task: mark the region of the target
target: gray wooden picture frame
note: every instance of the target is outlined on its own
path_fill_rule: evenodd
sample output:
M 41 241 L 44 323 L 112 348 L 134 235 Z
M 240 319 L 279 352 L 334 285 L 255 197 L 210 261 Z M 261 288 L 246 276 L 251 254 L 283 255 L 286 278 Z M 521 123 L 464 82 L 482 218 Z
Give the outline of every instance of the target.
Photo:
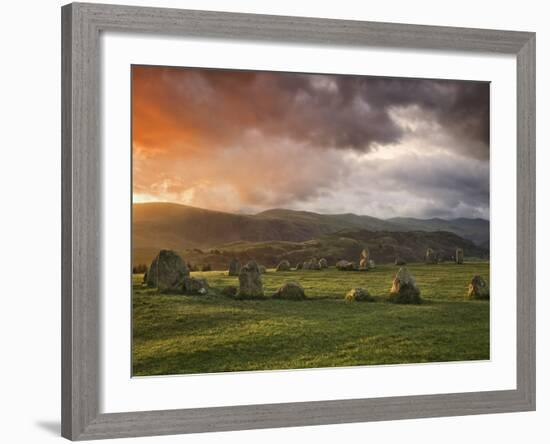
M 535 33 L 520 32 L 277 16 L 75 3 L 62 7 L 62 436 L 75 440 L 313 425 L 535 410 Z M 517 386 L 514 390 L 274 404 L 115 413 L 99 412 L 100 254 L 100 194 L 102 165 L 100 155 L 100 33 L 105 31 L 163 34 L 263 41 L 275 41 L 347 46 L 369 46 L 509 54 L 517 58 Z

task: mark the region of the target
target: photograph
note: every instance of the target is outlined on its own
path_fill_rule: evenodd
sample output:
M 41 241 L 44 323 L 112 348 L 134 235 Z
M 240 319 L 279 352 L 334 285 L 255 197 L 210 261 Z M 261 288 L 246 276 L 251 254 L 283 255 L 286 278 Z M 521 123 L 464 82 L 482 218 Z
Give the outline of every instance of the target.
M 252 371 L 267 371 L 490 360 L 490 82 L 465 79 L 412 78 L 324 73 L 282 72 L 143 65 L 131 65 L 132 262 L 132 377 Z

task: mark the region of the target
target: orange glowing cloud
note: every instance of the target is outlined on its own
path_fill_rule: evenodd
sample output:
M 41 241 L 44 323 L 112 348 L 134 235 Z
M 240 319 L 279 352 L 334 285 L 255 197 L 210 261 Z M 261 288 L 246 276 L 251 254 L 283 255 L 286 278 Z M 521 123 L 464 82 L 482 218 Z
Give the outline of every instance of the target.
M 253 212 L 275 207 L 302 208 L 329 211 L 356 211 L 357 200 L 347 201 L 352 189 L 373 194 L 382 178 L 376 179 L 378 171 L 395 174 L 388 162 L 398 162 L 403 153 L 414 153 L 417 159 L 425 153 L 435 165 L 439 158 L 446 166 L 450 156 L 475 166 L 470 171 L 485 171 L 483 165 L 488 163 L 488 128 L 489 88 L 487 83 L 412 79 L 394 79 L 359 76 L 343 76 L 144 66 L 132 66 L 132 140 L 134 201 L 169 201 L 218 210 Z M 457 178 L 449 189 L 455 199 L 467 201 L 470 197 L 456 198 L 457 184 L 463 184 L 464 193 L 471 193 L 473 177 Z M 488 193 L 475 196 L 468 205 L 477 208 L 488 208 Z M 398 178 L 385 177 L 383 183 L 398 184 Z M 407 183 L 407 190 L 414 196 L 414 184 Z M 462 173 L 451 168 L 445 175 Z M 424 194 L 430 190 L 417 187 Z

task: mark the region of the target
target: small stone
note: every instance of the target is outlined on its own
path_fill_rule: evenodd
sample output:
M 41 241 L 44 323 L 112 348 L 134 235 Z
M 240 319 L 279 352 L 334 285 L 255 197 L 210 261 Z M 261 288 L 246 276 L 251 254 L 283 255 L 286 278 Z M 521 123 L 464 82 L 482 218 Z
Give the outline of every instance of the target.
M 291 267 L 290 262 L 287 260 L 284 260 L 280 261 L 276 268 L 276 271 L 279 272 L 286 271 L 290 271 Z
M 184 294 L 206 294 L 209 287 L 206 278 L 190 277 L 185 277 L 182 288 Z
M 370 302 L 374 301 L 374 300 L 367 290 L 363 288 L 353 288 L 346 294 L 345 299 L 346 301 L 351 302 Z
M 356 263 L 345 260 L 341 260 L 336 263 L 336 268 L 341 271 L 351 271 L 356 270 Z
M 306 299 L 305 293 L 303 287 L 299 283 L 295 282 L 287 282 L 280 287 L 273 296 L 274 299 L 297 300 L 301 300 Z
M 326 259 L 325 258 L 321 258 L 318 262 L 319 267 L 320 269 L 324 269 L 328 268 L 328 263 Z
M 305 270 L 320 270 L 321 268 L 319 264 L 319 261 L 315 258 L 313 258 L 309 260 L 304 262 L 302 268 Z

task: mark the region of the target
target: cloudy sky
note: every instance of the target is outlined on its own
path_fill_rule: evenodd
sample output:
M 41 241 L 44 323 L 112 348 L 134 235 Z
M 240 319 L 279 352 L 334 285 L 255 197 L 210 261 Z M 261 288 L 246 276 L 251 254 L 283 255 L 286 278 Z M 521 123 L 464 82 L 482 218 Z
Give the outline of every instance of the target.
M 286 208 L 329 213 L 355 213 L 385 218 L 398 216 L 427 217 L 489 217 L 489 84 L 481 82 L 220 70 L 135 66 L 132 70 L 133 202 L 165 201 L 230 212 L 254 213 L 273 208 Z

